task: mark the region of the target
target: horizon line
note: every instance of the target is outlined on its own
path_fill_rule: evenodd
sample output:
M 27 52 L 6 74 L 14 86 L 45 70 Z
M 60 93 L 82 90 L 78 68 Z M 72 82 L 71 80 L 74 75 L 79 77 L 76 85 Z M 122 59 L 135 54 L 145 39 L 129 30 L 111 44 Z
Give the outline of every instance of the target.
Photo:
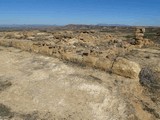
M 122 26 L 135 27 L 133 26 L 137 27 L 135 26 L 148 27 L 160 27 L 160 25 L 136 25 L 122 24 L 107 24 L 103 23 L 93 24 L 77 24 L 79 23 L 75 24 L 70 23 L 68 24 L 36 24 L 32 23 L 34 24 L 0 24 L 0 27 L 4 26 L 5 27 L 11 26 L 9 27 L 14 26 L 58 26 L 56 27 L 60 26 L 64 26 L 75 25 L 79 26 L 78 25 L 95 26 L 116 26 L 119 27 L 117 26 L 121 27 Z

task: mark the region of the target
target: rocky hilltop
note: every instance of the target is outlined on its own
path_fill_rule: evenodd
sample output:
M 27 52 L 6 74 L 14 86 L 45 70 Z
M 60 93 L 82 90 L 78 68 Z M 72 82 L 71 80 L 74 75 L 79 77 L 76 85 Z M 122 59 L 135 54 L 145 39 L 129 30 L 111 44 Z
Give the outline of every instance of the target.
M 160 54 L 159 35 L 157 31 L 158 28 L 131 27 L 105 27 L 81 26 L 79 30 L 77 26 L 71 25 L 56 29 L 13 31 L 4 31 L 0 32 L 0 45 L 3 46 L 0 51 L 3 55 L 1 57 L 2 62 L 5 62 L 5 58 L 10 59 L 6 56 L 11 56 L 12 61 L 1 66 L 5 67 L 1 71 L 2 75 L 0 77 L 0 90 L 3 89 L 0 93 L 1 98 L 5 98 L 0 101 L 2 104 L 0 107 L 0 116 L 5 117 L 12 117 L 9 119 L 23 119 L 27 115 L 22 115 L 18 112 L 33 112 L 33 114 L 29 116 L 31 120 L 35 115 L 37 119 L 43 119 L 47 113 L 42 110 L 43 107 L 40 102 L 36 103 L 36 110 L 28 103 L 29 107 L 13 103 L 16 102 L 22 102 L 24 98 L 29 96 L 25 95 L 20 99 L 21 90 L 16 95 L 18 100 L 16 100 L 14 96 L 10 96 L 14 91 L 14 86 L 12 82 L 13 81 L 20 87 L 24 86 L 29 89 L 35 90 L 33 85 L 46 84 L 45 86 L 38 86 L 38 91 L 43 95 L 38 97 L 36 93 L 34 94 L 36 98 L 27 100 L 35 105 L 36 100 L 44 99 L 44 97 L 49 98 L 43 101 L 42 101 L 45 107 L 50 113 L 47 119 L 68 119 L 66 120 L 75 119 L 104 120 L 108 119 L 133 120 L 156 120 L 160 119 L 160 95 L 158 94 L 160 91 Z M 62 77 L 59 82 L 51 75 L 56 73 L 56 77 L 66 76 L 66 79 L 72 79 L 73 75 L 75 81 L 70 80 L 66 83 L 69 85 L 62 85 L 65 81 L 65 77 Z M 61 105 L 56 105 L 57 101 L 52 101 L 53 97 L 58 100 L 62 100 L 66 105 L 66 109 L 62 110 Z M 13 108 L 13 111 L 10 110 L 11 116 L 3 115 L 2 108 L 7 109 L 6 106 Z M 9 76 L 10 71 L 14 75 L 18 77 L 18 80 L 6 80 L 5 78 Z M 18 65 L 16 73 L 6 68 L 8 65 Z M 37 70 L 33 69 L 33 64 L 30 59 L 40 59 L 40 62 L 36 63 Z M 46 107 L 50 105 L 57 108 L 59 112 L 63 114 L 62 116 L 52 108 L 48 109 Z M 29 87 L 24 85 L 20 79 L 29 79 L 29 81 L 24 80 L 25 84 L 32 82 Z M 59 71 L 54 72 L 54 68 L 50 67 L 54 64 L 58 66 Z M 69 92 L 65 93 L 64 89 L 55 87 L 56 83 L 58 87 L 62 86 Z M 92 93 L 91 98 L 87 98 L 87 91 Z M 53 63 L 54 59 L 63 61 L 64 62 Z M 67 64 L 67 70 L 60 67 L 62 67 L 64 63 Z M 4 87 L 2 86 L 10 86 L 7 90 L 3 91 Z M 56 94 L 66 95 L 65 99 Z M 43 59 L 41 59 L 38 54 L 43 55 Z M 54 86 L 52 91 L 50 85 L 50 83 Z M 29 93 L 26 89 L 22 92 Z M 15 108 L 15 105 L 19 105 L 18 109 Z M 75 69 L 75 72 L 71 72 L 71 69 Z M 50 93 L 46 91 L 48 86 Z M 44 72 L 46 68 L 49 73 Z M 42 79 L 40 83 L 36 80 Z M 20 51 L 18 52 L 16 52 L 17 47 Z M 22 73 L 18 74 L 21 68 Z M 40 92 L 40 87 L 44 91 Z M 43 64 L 46 57 L 47 61 Z M 21 77 L 24 73 L 25 78 Z M 71 87 L 72 81 L 74 88 Z M 13 102 L 12 102 L 8 99 L 13 99 Z M 85 103 L 87 107 L 83 107 Z M 15 58 L 16 55 L 20 58 Z M 44 78 L 49 75 L 50 77 Z M 21 51 L 27 51 L 21 53 Z M 80 99 L 77 102 L 76 99 Z M 43 92 L 48 95 L 43 94 Z

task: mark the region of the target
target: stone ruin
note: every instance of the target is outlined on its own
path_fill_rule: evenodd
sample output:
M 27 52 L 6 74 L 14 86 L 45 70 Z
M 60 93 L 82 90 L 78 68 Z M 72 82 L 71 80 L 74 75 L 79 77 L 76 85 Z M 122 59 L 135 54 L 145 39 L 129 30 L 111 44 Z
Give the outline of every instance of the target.
M 136 28 L 135 32 L 135 36 L 136 44 L 138 44 L 139 45 L 142 40 L 143 42 L 144 38 L 145 28 L 141 27 L 137 27 L 139 28 Z
M 138 45 L 140 48 L 144 46 L 153 45 L 154 43 L 150 40 L 144 37 L 145 35 L 146 30 L 145 29 L 144 27 L 137 27 L 135 31 L 135 45 Z

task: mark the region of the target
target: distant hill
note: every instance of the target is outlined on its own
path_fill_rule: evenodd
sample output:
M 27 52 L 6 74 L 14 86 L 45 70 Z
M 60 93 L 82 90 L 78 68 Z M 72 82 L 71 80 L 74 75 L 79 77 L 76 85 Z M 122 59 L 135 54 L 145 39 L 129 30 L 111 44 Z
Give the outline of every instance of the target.
M 37 30 L 52 28 L 53 29 L 59 27 L 56 25 L 47 25 L 37 24 L 29 25 L 25 24 L 21 25 L 14 24 L 12 25 L 0 25 L 0 31 L 5 31 L 3 30 L 9 31 L 16 30 L 20 31 L 18 30 L 30 30 L 37 29 L 35 30 L 39 29 Z
M 45 25 L 41 24 L 22 24 L 18 25 L 20 24 L 15 24 L 7 25 L 3 24 L 5 25 L 0 25 L 0 27 L 11 28 L 15 28 L 28 27 L 46 27 L 53 26 L 51 27 L 56 26 L 58 25 L 47 25 L 43 24 Z
M 127 26 L 127 27 L 131 25 L 121 24 L 97 24 L 97 26 L 118 26 L 123 27 Z

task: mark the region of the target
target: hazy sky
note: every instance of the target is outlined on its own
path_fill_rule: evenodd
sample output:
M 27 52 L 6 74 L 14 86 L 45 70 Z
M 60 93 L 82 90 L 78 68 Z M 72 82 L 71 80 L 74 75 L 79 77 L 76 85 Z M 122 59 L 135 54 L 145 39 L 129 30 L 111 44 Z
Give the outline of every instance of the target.
M 156 25 L 160 26 L 160 0 L 0 0 L 0 24 L 56 24 L 60 25 L 69 24 L 97 24 L 101 23 L 112 24 L 117 24 L 140 25 Z

